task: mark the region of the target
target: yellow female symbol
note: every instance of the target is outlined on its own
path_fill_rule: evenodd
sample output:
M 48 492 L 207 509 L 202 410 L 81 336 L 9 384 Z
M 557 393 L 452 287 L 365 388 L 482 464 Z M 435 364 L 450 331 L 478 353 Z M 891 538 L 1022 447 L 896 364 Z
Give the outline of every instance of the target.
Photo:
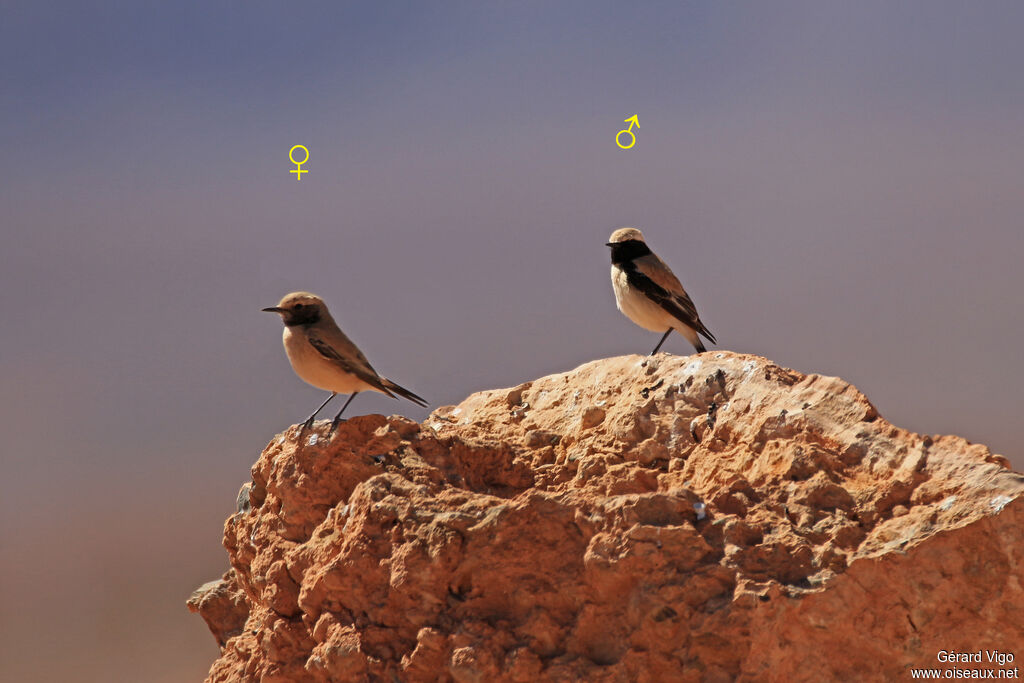
M 301 169 L 301 165 L 309 160 L 309 152 L 307 148 L 302 145 L 294 145 L 289 151 L 289 158 L 291 162 L 296 164 L 297 168 L 288 172 L 297 174 L 297 181 L 301 179 L 301 174 L 308 172 Z M 292 156 L 295 149 L 303 149 L 306 153 L 306 157 L 301 161 L 296 161 Z
M 623 121 L 630 124 L 629 128 L 621 130 L 617 133 L 615 140 L 618 146 L 623 149 L 628 149 L 635 145 L 636 141 L 635 134 L 632 133 L 632 128 L 635 124 L 639 129 L 638 117 L 635 115 Z M 619 138 L 623 132 L 630 136 L 631 140 L 628 145 L 623 145 L 619 140 Z

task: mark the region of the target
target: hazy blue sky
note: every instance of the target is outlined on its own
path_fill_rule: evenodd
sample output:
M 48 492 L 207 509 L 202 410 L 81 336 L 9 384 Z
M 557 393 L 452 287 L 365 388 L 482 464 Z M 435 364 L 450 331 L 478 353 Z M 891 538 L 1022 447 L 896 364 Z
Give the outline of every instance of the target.
M 616 226 L 635 225 L 674 268 L 724 349 L 761 354 L 796 370 L 839 375 L 859 386 L 892 423 L 924 433 L 956 433 L 1008 455 L 1020 468 L 1024 252 L 1024 5 L 1014 2 L 587 3 L 0 3 L 0 311 L 0 423 L 3 427 L 0 553 L 0 678 L 176 681 L 200 678 L 217 651 L 201 620 L 183 611 L 188 591 L 227 568 L 220 527 L 260 450 L 275 433 L 307 415 L 323 396 L 294 377 L 282 353 L 279 319 L 259 311 L 295 288 L 320 293 L 378 370 L 442 406 L 481 389 L 508 386 L 604 356 L 648 352 L 657 339 L 617 313 L 608 279 L 606 238 Z M 410 403 L 360 395 L 349 410 L 426 415 Z M 310 148 L 309 173 L 297 184 L 286 154 L 295 143 Z M 641 123 L 634 149 L 617 149 L 614 135 L 634 113 Z M 678 337 L 666 350 L 690 352 Z

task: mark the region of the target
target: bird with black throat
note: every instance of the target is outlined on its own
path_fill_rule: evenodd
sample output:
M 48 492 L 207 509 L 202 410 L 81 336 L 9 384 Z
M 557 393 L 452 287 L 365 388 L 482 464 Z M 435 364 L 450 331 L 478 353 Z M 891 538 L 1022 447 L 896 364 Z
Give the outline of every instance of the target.
M 669 267 L 649 248 L 641 231 L 635 228 L 627 227 L 615 230 L 606 245 L 611 248 L 611 279 L 618 309 L 637 325 L 647 330 L 664 333 L 657 345 L 649 355 L 656 354 L 672 331 L 676 330 L 690 342 L 699 353 L 707 351 L 700 337 L 717 344 L 715 337 L 700 319 L 693 302 Z

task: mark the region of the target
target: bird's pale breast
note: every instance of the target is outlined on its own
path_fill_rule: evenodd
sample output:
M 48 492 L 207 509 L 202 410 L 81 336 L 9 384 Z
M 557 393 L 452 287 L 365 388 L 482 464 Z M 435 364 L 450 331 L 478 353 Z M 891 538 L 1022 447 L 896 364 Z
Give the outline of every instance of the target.
M 346 394 L 373 388 L 355 376 L 347 372 L 334 362 L 320 354 L 309 342 L 301 328 L 297 332 L 287 326 L 283 333 L 283 342 L 287 355 L 295 373 L 304 381 L 320 389 Z
M 644 293 L 630 285 L 626 273 L 616 265 L 611 266 L 611 277 L 617 305 L 620 311 L 636 324 L 645 329 L 662 333 L 671 327 L 679 327 L 680 323 L 660 306 L 647 297 Z

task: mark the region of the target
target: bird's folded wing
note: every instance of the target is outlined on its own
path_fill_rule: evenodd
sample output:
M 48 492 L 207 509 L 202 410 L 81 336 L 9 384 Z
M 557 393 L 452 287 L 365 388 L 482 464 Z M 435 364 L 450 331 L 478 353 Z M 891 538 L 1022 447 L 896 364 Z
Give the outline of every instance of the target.
M 310 330 L 308 336 L 310 344 L 324 357 L 337 365 L 345 371 L 357 377 L 361 380 L 388 395 L 394 397 L 392 391 L 383 383 L 381 378 L 355 346 L 345 339 L 354 351 L 348 359 L 330 344 L 324 340 L 320 333 Z
M 629 284 L 639 290 L 675 318 L 702 334 L 712 342 L 717 343 L 713 335 L 700 320 L 694 304 L 674 274 L 665 265 L 660 268 L 651 267 L 647 264 L 634 262 L 623 264 Z

